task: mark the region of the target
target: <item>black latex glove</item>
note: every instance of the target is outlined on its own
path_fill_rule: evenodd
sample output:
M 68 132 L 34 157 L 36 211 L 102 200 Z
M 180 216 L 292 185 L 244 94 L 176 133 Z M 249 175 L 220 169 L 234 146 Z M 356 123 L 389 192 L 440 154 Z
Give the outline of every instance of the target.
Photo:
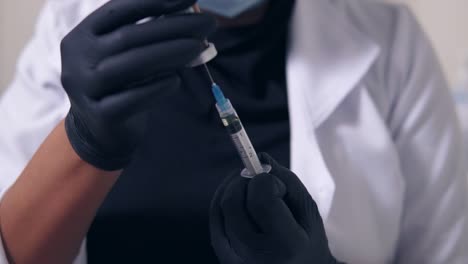
M 262 174 L 250 179 L 242 178 L 238 172 L 224 182 L 218 189 L 211 204 L 210 223 L 212 245 L 221 264 L 323 264 L 338 263 L 330 251 L 322 220 L 315 202 L 297 176 L 289 170 L 279 165 L 268 155 L 262 154 L 261 159 L 272 166 L 272 171 L 268 174 Z
M 66 130 L 72 146 L 81 158 L 100 169 L 109 170 L 121 169 L 131 161 L 132 154 L 143 136 L 147 125 L 147 114 L 162 99 L 180 86 L 180 81 L 175 71 L 184 67 L 202 51 L 202 40 L 215 29 L 215 21 L 212 17 L 201 14 L 187 14 L 169 15 L 142 24 L 136 22 L 149 17 L 157 18 L 165 14 L 172 14 L 185 9 L 194 4 L 195 0 L 112 0 L 89 16 L 66 36 L 61 43 L 62 67 L 62 83 L 71 102 L 71 109 L 65 121 Z

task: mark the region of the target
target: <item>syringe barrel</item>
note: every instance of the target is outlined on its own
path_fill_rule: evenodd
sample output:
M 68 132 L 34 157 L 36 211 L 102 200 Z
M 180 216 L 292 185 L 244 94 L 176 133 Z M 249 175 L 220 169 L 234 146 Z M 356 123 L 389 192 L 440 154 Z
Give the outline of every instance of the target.
M 217 108 L 223 123 L 231 137 L 236 149 L 238 152 L 245 167 L 245 169 L 242 174 L 242 176 L 247 177 L 253 177 L 256 175 L 269 171 L 268 166 L 263 166 L 260 161 L 256 152 L 246 131 L 243 126 L 241 121 L 236 112 L 232 106 L 229 100 L 227 100 L 226 104 L 222 106 L 217 105 Z

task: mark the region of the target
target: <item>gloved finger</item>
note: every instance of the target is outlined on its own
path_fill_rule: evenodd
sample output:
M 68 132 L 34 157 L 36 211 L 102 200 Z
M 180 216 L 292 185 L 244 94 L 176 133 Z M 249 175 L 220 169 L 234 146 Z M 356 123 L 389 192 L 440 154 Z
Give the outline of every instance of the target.
M 291 211 L 283 200 L 283 198 L 286 194 L 286 187 L 278 178 L 271 174 L 261 174 L 254 177 L 250 182 L 248 186 L 247 199 L 246 204 L 249 213 L 259 229 L 269 237 L 276 237 L 278 240 L 283 241 L 291 237 L 297 237 L 297 235 L 305 235 L 304 231 L 301 226 L 297 223 Z
M 135 49 L 118 55 L 107 58 L 100 63 L 95 70 L 94 74 L 103 84 L 101 89 L 91 91 L 90 97 L 97 99 L 104 97 L 105 95 L 115 93 L 119 89 L 134 83 L 138 83 L 160 72 L 171 72 L 184 67 L 202 51 L 202 44 L 199 40 L 191 39 L 181 39 L 176 41 L 169 41 Z
M 224 226 L 225 226 L 223 213 L 221 208 L 221 204 L 224 193 L 226 188 L 230 182 L 234 177 L 239 177 L 240 172 L 235 175 L 226 178 L 216 191 L 214 196 L 211 202 L 210 211 L 210 230 L 211 244 L 220 262 L 224 264 L 239 264 L 243 263 L 240 258 L 232 248 L 227 235 L 225 231 Z
M 159 77 L 158 80 L 144 85 L 140 87 L 135 87 L 122 92 L 107 96 L 97 102 L 95 106 L 100 108 L 99 111 L 95 111 L 111 120 L 113 117 L 130 116 L 139 113 L 153 106 L 155 102 L 155 98 L 159 96 L 163 96 L 180 86 L 180 78 L 175 74 Z
M 99 38 L 99 43 L 102 44 L 102 49 L 107 56 L 111 55 L 135 48 L 152 44 L 157 42 L 161 42 L 183 38 L 193 38 L 203 40 L 216 29 L 216 21 L 212 16 L 204 14 L 186 14 L 168 17 L 162 19 L 157 19 L 141 24 L 133 24 L 125 26 L 108 34 L 104 35 Z
M 82 21 L 79 27 L 91 30 L 91 33 L 97 35 L 108 33 L 122 26 L 134 23 L 142 19 L 150 17 L 158 17 L 165 14 L 169 14 L 186 9 L 195 3 L 195 0 L 112 0 L 107 3 L 95 11 Z
M 243 256 L 248 255 L 247 252 L 249 248 L 257 248 L 264 243 L 260 243 L 260 234 L 246 208 L 246 198 L 249 179 L 238 176 L 232 180 L 226 188 L 221 203 L 221 207 L 224 218 L 224 225 L 226 233 L 233 247 L 237 250 L 239 255 Z M 252 247 L 249 245 L 255 245 Z
M 273 170 L 269 173 L 277 177 L 285 184 L 287 191 L 286 195 L 284 196 L 284 200 L 294 216 L 299 225 L 303 227 L 306 232 L 314 231 L 314 226 L 322 224 L 322 220 L 317 206 L 307 189 L 296 175 L 288 169 L 283 167 L 276 162 L 272 157 L 265 153 L 261 153 L 259 157 L 263 162 L 271 165 Z

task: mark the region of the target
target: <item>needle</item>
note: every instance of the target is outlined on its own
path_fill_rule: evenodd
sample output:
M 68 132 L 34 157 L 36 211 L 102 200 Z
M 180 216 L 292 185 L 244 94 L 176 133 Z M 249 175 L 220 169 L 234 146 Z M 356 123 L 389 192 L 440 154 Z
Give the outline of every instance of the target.
M 204 66 L 209 78 L 213 85 L 214 83 L 215 85 L 215 82 L 211 73 L 207 65 L 208 64 L 204 64 Z

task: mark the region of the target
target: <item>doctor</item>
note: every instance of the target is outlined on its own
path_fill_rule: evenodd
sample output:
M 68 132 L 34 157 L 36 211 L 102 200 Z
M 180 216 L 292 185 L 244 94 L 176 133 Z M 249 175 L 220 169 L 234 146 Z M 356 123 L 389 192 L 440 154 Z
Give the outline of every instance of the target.
M 437 61 L 426 38 L 409 12 L 404 8 L 371 1 L 335 0 L 219 1 L 200 1 L 200 6 L 212 15 L 174 15 L 136 25 L 142 18 L 177 12 L 193 4 L 194 0 L 114 0 L 110 2 L 93 0 L 49 0 L 42 13 L 36 33 L 21 58 L 16 78 L 0 102 L 0 228 L 1 232 L 0 263 L 109 263 L 186 262 L 217 263 L 216 253 L 222 263 L 325 263 L 338 260 L 350 263 L 466 263 L 467 217 L 466 172 L 462 158 L 461 139 L 452 103 Z M 207 35 L 217 46 L 221 54 L 210 66 L 217 80 L 235 104 L 257 150 L 270 153 L 276 161 L 267 155 L 262 158 L 273 166 L 273 171 L 250 181 L 237 177 L 241 165 L 214 111 L 203 69 L 184 67 L 201 50 L 201 42 Z M 213 14 L 221 27 L 215 30 Z

